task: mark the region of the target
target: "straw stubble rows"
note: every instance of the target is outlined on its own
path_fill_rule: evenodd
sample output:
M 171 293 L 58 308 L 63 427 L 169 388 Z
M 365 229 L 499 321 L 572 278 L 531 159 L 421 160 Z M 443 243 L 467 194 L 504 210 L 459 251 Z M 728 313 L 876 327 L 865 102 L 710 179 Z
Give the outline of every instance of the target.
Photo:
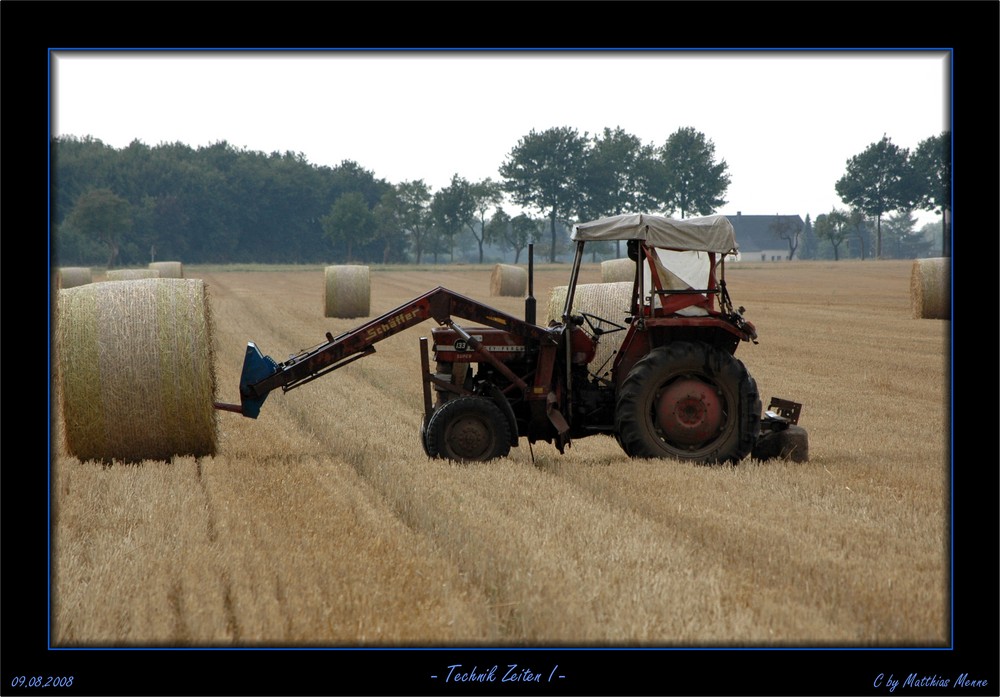
M 773 395 L 803 402 L 802 424 L 810 431 L 810 463 L 745 461 L 733 469 L 627 459 L 611 437 L 576 440 L 563 456 L 546 443 L 522 444 L 501 461 L 467 466 L 426 458 L 418 440 L 422 410 L 418 337 L 430 333 L 430 323 L 382 341 L 377 353 L 297 390 L 270 394 L 257 421 L 220 412 L 217 455 L 111 467 L 57 455 L 55 462 L 54 644 L 173 645 L 473 646 L 945 645 L 948 635 L 946 322 L 912 319 L 907 299 L 910 265 L 886 263 L 729 267 L 729 290 L 760 331 L 760 344 L 738 348 L 765 399 Z M 323 270 L 205 273 L 214 321 L 218 400 L 234 401 L 247 340 L 278 360 L 364 321 L 323 318 Z M 376 316 L 440 284 L 519 316 L 524 310 L 520 297 L 489 297 L 490 268 L 434 272 L 373 271 L 371 313 Z M 536 294 L 543 308 L 551 288 L 565 283 L 566 268 L 543 266 L 536 275 Z M 582 274 L 581 284 L 600 281 L 599 264 Z

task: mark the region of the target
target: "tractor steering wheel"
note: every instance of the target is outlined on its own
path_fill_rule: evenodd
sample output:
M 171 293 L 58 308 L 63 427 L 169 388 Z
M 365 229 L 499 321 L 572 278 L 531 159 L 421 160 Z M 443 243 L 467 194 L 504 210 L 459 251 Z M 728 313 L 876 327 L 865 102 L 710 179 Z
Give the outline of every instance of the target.
M 625 330 L 626 327 L 606 319 L 584 312 L 579 313 L 590 329 L 592 334 L 599 336 L 606 333 Z M 611 325 L 615 329 L 607 330 L 598 325 L 603 324 Z

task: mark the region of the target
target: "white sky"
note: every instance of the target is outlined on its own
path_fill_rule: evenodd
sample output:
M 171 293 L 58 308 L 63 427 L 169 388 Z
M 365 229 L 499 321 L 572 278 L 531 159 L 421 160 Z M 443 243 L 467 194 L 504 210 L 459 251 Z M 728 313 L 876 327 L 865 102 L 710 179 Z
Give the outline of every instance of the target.
M 92 136 L 118 149 L 137 139 L 150 146 L 176 141 L 195 147 L 222 141 L 254 151 L 302 153 L 311 164 L 334 166 L 349 159 L 391 183 L 422 178 L 434 191 L 447 185 L 454 173 L 472 181 L 499 177 L 498 168 L 520 139 L 531 131 L 566 126 L 592 134 L 618 126 L 647 143 L 662 145 L 677 128 L 692 126 L 714 143 L 717 160 L 725 160 L 732 180 L 719 213 L 818 215 L 845 206 L 833 190 L 849 159 L 887 134 L 895 145 L 910 148 L 950 127 L 950 58 L 948 52 L 587 52 L 583 53 L 389 52 L 61 52 L 52 54 L 52 135 Z M 920 224 L 940 219 L 931 213 L 919 213 Z

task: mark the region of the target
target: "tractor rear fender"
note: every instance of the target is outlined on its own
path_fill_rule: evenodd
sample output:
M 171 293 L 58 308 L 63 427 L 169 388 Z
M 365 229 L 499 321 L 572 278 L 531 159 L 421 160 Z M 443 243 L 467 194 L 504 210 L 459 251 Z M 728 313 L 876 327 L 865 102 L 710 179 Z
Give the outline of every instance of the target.
M 739 342 L 746 338 L 728 322 L 715 317 L 672 317 L 670 318 L 648 318 L 640 322 L 633 322 L 629 327 L 615 360 L 613 376 L 616 385 L 620 386 L 635 364 L 655 348 L 677 341 L 696 341 L 710 345 L 734 355 Z

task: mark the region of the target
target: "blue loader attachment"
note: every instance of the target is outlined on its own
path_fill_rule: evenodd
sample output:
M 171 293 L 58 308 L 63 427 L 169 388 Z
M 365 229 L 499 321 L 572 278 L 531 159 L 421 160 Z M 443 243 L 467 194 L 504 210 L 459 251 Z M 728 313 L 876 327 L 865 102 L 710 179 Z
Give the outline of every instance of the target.
M 240 390 L 243 415 L 254 419 L 259 415 L 260 409 L 269 392 L 264 393 L 256 398 L 248 396 L 248 386 L 261 381 L 277 372 L 277 363 L 268 356 L 264 356 L 253 342 L 248 342 L 240 383 Z
M 215 408 L 240 413 L 244 416 L 256 419 L 269 392 L 264 392 L 258 396 L 254 396 L 249 387 L 278 372 L 278 364 L 271 357 L 263 355 L 253 342 L 248 342 L 240 382 L 240 390 L 241 404 L 237 405 L 214 402 Z

